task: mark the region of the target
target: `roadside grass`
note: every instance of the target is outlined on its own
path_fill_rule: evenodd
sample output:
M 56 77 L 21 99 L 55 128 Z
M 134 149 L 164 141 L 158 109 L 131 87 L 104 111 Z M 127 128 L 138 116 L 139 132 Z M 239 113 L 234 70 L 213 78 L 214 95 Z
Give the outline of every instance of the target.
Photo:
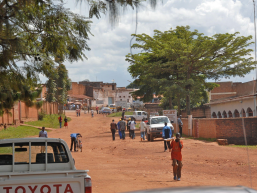
M 250 149 L 257 149 L 257 145 L 249 145 L 247 146 L 243 145 L 239 145 L 229 144 L 229 147 L 244 148 L 248 148 L 247 147 Z
M 190 136 L 184 135 L 183 133 L 183 137 L 186 139 L 191 139 L 203 141 L 212 142 L 216 142 L 217 139 L 215 138 L 205 138 L 201 137 L 197 138 Z
M 24 123 L 26 124 L 40 127 L 44 127 L 42 126 L 49 128 L 58 128 L 60 127 L 58 117 L 61 116 L 57 114 L 53 114 L 51 115 L 45 115 L 43 119 L 43 120 L 34 121 L 26 122 Z M 62 127 L 64 124 L 64 120 L 65 116 L 66 115 L 62 114 Z M 72 119 L 68 117 L 67 116 L 68 122 Z
M 38 135 L 39 133 L 39 129 L 33 127 L 25 126 L 19 126 L 17 127 L 8 127 L 5 131 L 4 129 L 0 131 L 0 139 L 19 138 L 24 138 L 30 136 Z
M 117 113 L 112 113 L 106 117 L 122 117 L 122 112 L 115 112 Z M 125 112 L 125 115 L 133 115 L 133 112 Z

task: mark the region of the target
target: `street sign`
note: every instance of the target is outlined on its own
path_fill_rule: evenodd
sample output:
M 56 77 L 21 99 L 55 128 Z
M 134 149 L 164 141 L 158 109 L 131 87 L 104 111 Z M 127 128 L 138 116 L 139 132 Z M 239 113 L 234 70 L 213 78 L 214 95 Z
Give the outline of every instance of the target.
M 172 123 L 172 120 L 174 124 L 175 123 L 177 122 L 177 110 L 163 110 L 163 115 L 168 117 Z
M 176 132 L 178 132 L 177 125 L 177 110 L 163 110 L 163 115 L 168 117 L 170 121 L 174 123 L 175 125 L 176 123 L 176 128 L 175 126 Z

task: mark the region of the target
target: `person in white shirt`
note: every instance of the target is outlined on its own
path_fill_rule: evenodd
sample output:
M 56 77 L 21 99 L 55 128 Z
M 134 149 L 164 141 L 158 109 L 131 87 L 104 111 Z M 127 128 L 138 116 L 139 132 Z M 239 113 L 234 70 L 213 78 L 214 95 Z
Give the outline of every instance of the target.
M 130 130 L 132 139 L 135 139 L 135 129 L 136 123 L 133 117 L 130 123 Z
M 145 121 L 144 123 L 144 119 L 143 118 L 140 124 L 141 140 L 141 141 L 144 140 L 145 140 L 145 130 L 147 127 Z
M 48 138 L 47 132 L 45 131 L 45 127 L 42 127 L 42 129 L 39 133 L 39 137 L 43 137 Z
M 39 137 L 43 137 L 48 138 L 47 132 L 45 131 L 45 127 L 42 127 L 42 129 L 39 133 Z M 45 146 L 41 146 L 41 153 L 44 153 L 45 151 Z

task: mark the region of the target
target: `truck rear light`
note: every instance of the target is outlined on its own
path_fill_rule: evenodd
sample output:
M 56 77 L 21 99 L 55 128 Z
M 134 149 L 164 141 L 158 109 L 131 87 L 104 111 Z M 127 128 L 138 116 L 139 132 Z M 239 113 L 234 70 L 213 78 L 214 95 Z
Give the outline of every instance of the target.
M 85 178 L 84 181 L 85 193 L 92 193 L 92 187 L 91 178 Z

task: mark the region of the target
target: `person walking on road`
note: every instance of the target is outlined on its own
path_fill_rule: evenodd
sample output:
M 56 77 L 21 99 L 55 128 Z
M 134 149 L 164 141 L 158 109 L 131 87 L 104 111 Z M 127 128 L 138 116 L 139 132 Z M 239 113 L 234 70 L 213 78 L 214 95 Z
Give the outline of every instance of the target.
M 177 133 L 176 135 L 176 139 L 172 141 L 170 146 L 171 154 L 172 163 L 173 169 L 174 180 L 176 180 L 180 181 L 181 175 L 181 170 L 183 165 L 182 164 L 182 155 L 181 150 L 183 147 L 183 142 L 184 141 L 180 140 L 180 133 Z
M 61 114 L 59 118 L 58 116 L 59 123 L 60 125 L 60 129 L 62 126 L 62 119 Z
M 133 117 L 130 123 L 130 124 L 131 138 L 134 139 L 135 139 L 135 129 L 136 123 L 134 118 Z
M 94 115 L 94 111 L 95 110 L 91 109 L 91 116 L 93 119 Z
M 166 141 L 165 139 L 168 139 L 172 137 L 172 131 L 170 127 L 166 125 L 168 124 L 165 122 L 165 126 L 163 128 L 162 132 L 162 136 L 164 140 L 164 151 L 167 151 L 167 147 L 170 148 L 170 141 Z
M 131 118 L 130 117 L 127 121 L 127 129 L 129 133 L 129 137 L 131 137 L 130 126 L 131 122 Z
M 89 113 L 90 107 L 88 105 L 88 115 Z
M 117 125 L 114 121 L 113 119 L 111 125 L 110 123 L 110 127 L 112 134 L 112 138 L 114 142 L 115 139 L 115 133 L 117 129 Z
M 71 152 L 74 144 L 74 152 L 78 151 L 76 150 L 77 142 L 77 136 L 83 137 L 82 136 L 80 133 L 72 133 L 71 135 L 70 133 L 71 141 L 71 145 L 70 150 Z
M 65 115 L 64 122 L 64 127 L 66 128 L 67 127 L 68 129 L 68 120 L 66 116 Z
M 98 111 L 99 107 L 97 105 L 96 108 L 96 109 L 98 115 Z
M 182 136 L 182 131 L 183 123 L 181 119 L 182 117 L 182 115 L 180 115 L 178 119 L 179 128 L 180 136 L 181 138 Z
M 147 128 L 147 126 L 145 122 L 143 121 L 145 121 L 143 118 L 140 124 L 141 140 L 141 141 L 144 140 L 145 140 L 145 132 Z
M 124 120 L 125 110 L 123 110 L 122 113 L 122 120 Z
M 118 131 L 120 138 L 121 139 L 122 139 L 122 135 L 120 127 L 121 118 L 117 124 Z
M 122 136 L 122 139 L 125 140 L 125 132 L 126 126 L 126 122 L 122 119 L 120 122 L 120 128 Z

